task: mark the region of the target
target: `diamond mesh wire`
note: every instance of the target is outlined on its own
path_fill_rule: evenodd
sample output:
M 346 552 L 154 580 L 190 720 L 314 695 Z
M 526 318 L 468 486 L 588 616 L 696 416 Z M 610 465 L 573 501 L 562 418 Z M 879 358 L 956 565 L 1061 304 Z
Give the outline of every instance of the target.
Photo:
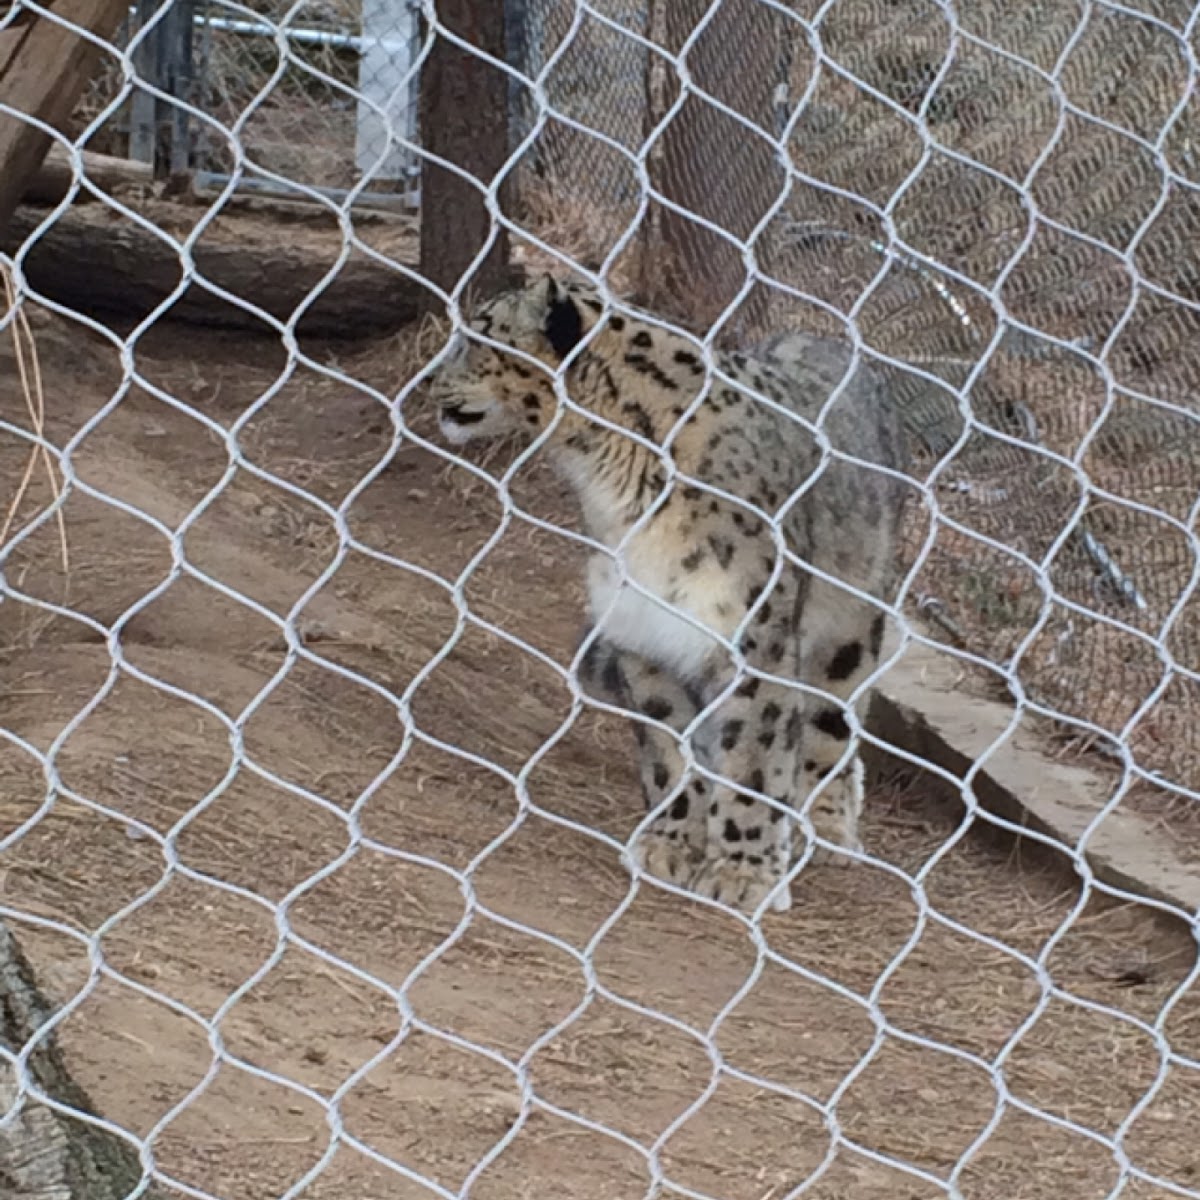
M 822 1151 L 804 1168 L 759 1189 L 773 1199 L 833 1187 L 839 1153 L 890 1171 L 911 1194 L 965 1196 L 968 1169 L 1014 1114 L 1074 1136 L 1112 1172 L 1085 1194 L 1198 1197 L 1193 1180 L 1145 1166 L 1131 1146 L 1138 1121 L 1200 1065 L 1171 1014 L 1189 999 L 1200 965 L 1186 969 L 1146 1016 L 1084 997 L 1057 976 L 1053 956 L 1084 924 L 1088 900 L 1135 896 L 1095 880 L 1084 854 L 1099 817 L 1069 852 L 1082 885 L 1036 948 L 1016 949 L 1017 933 L 953 920 L 931 899 L 937 868 L 966 836 L 969 820 L 911 871 L 875 861 L 912 901 L 917 919 L 866 981 L 845 985 L 832 962 L 779 951 L 769 924 L 739 923 L 753 961 L 703 1022 L 621 993 L 597 966 L 638 895 L 633 885 L 581 941 L 557 935 L 549 911 L 513 918 L 485 903 L 480 879 L 536 820 L 615 852 L 621 839 L 541 803 L 530 779 L 579 717 L 580 691 L 561 660 L 482 615 L 473 583 L 516 524 L 551 533 L 558 523 L 522 511 L 514 497 L 520 461 L 499 479 L 465 464 L 500 510 L 494 530 L 455 572 L 362 540 L 355 525 L 373 487 L 409 445 L 461 467 L 463 461 L 420 434 L 414 398 L 424 370 L 392 392 L 304 353 L 291 330 L 275 322 L 288 365 L 227 424 L 212 418 L 201 401 L 155 379 L 140 357 L 140 339 L 164 318 L 169 300 L 127 335 L 108 330 L 24 289 L 25 298 L 88 326 L 120 354 L 121 381 L 78 428 L 47 432 L 4 418 L 4 436 L 50 453 L 64 477 L 64 495 L 11 535 L 2 552 L 4 607 L 72 621 L 103 647 L 107 668 L 44 745 L 3 727 L 5 745 L 44 780 L 41 803 L 0 839 L 0 853 L 17 848 L 66 803 L 125 826 L 161 854 L 158 877 L 136 881 L 129 900 L 85 930 L 6 900 L 0 914 L 17 928 L 50 929 L 85 949 L 90 969 L 58 1017 L 64 1025 L 113 981 L 191 1024 L 205 1045 L 206 1070 L 126 1138 L 138 1148 L 146 1177 L 191 1197 L 219 1194 L 156 1165 L 159 1147 L 231 1068 L 319 1110 L 325 1135 L 275 1195 L 306 1195 L 347 1146 L 417 1195 L 483 1195 L 492 1172 L 518 1154 L 538 1118 L 599 1138 L 635 1160 L 642 1194 L 708 1197 L 666 1153 L 731 1080 L 754 1089 L 745 1106 L 788 1101 L 814 1117 Z M 530 0 L 527 71 L 540 77 L 548 108 L 574 123 L 543 130 L 537 149 L 550 204 L 569 194 L 591 243 L 573 248 L 578 260 L 631 252 L 640 237 L 638 171 L 662 189 L 645 218 L 674 260 L 658 278 L 673 287 L 720 225 L 733 256 L 704 256 L 712 276 L 673 302 L 690 317 L 744 329 L 736 263 L 787 287 L 756 300 L 748 322 L 840 326 L 840 313 L 879 355 L 911 428 L 937 537 L 912 529 L 908 591 L 956 645 L 997 666 L 1022 703 L 1116 747 L 1126 784 L 1158 776 L 1194 805 L 1200 641 L 1196 612 L 1196 220 L 1195 95 L 1200 9 L 1184 4 L 917 2 L 838 0 L 788 5 L 738 0 L 691 6 L 539 5 Z M 163 828 L 73 784 L 63 748 L 129 682 L 211 724 L 229 749 L 227 766 Z M 380 1151 L 347 1112 L 372 1075 L 420 1038 L 496 1068 L 513 1101 L 450 1185 L 415 1165 L 421 1155 Z M 308 1085 L 303 1070 L 266 1069 L 224 1037 L 230 1018 L 295 951 L 387 997 L 399 1026 L 330 1089 Z M 705 1058 L 707 1076 L 657 1131 L 629 1133 L 618 1119 L 542 1094 L 536 1064 L 601 1006 L 677 1035 Z M 271 924 L 269 951 L 203 1012 L 105 958 L 108 941 L 180 881 L 245 905 Z M 308 69 L 241 59 L 232 43 L 219 78 L 240 81 L 196 106 L 273 172 L 323 183 L 352 182 L 349 124 L 329 123 L 313 88 L 352 94 L 355 80 L 333 61 Z M 567 711 L 517 767 L 447 737 L 421 714 L 421 691 L 478 630 L 519 648 L 571 692 Z M 578 975 L 581 996 L 515 1050 L 456 1032 L 449 1014 L 424 1011 L 419 986 L 483 924 L 530 940 Z M 456 918 L 398 975 L 364 967 L 351 945 L 325 946 L 300 928 L 296 911 L 368 854 L 435 874 L 459 898 Z M 398 719 L 402 735 L 341 805 L 320 778 L 302 786 L 248 745 L 247 727 L 305 671 L 326 688 L 354 684 Z M 454 609 L 453 629 L 400 683 L 385 687 L 369 669 L 321 654 L 311 615 L 323 590 L 352 559 L 411 578 Z M 39 591 L 10 568 L 71 498 L 92 500 L 154 534 L 170 558 L 161 582 L 103 618 Z M 127 631 L 182 579 L 262 621 L 282 656 L 235 704 L 162 677 L 129 651 Z M 261 465 L 246 447 L 297 371 L 366 396 L 395 419 L 397 434 L 341 496 Z M 886 993 L 937 929 L 1001 958 L 1034 984 L 1028 1009 L 983 1052 L 892 1020 Z M 1019 1057 L 1054 1006 L 1111 1020 L 1151 1048 L 1127 1111 L 1106 1130 L 1030 1102 L 1012 1083 Z M 943 1149 L 941 1170 L 920 1165 L 919 1147 L 865 1142 L 852 1131 L 854 1089 L 897 1047 L 934 1054 L 986 1078 L 990 1106 L 968 1144 Z M 180 845 L 248 776 L 331 821 L 333 848 L 272 896 L 195 867 Z M 332 539 L 333 551 L 294 596 L 251 595 L 196 558 L 192 537 L 247 478 L 308 511 Z M 82 468 L 89 441 L 130 406 L 134 391 L 155 397 L 217 448 L 221 468 L 169 521 Z M 374 837 L 364 825 L 373 800 L 424 749 L 500 780 L 517 807 L 465 857 Z M 774 971 L 797 993 L 847 1002 L 872 1030 L 821 1094 L 786 1070 L 746 1072 L 727 1055 L 726 1035 Z M 5 1047 L 7 1127 L 24 1103 L 47 1100 L 19 1047 Z M 187 250 L 216 215 L 219 203 L 179 242 L 183 289 L 196 274 Z M 118 91 L 87 121 L 87 133 L 118 111 Z M 11 260 L 17 285 L 36 232 Z M 253 13 L 277 28 L 293 10 Z M 111 196 L 102 202 L 135 221 L 139 214 Z M 1030 1161 L 1022 1178 L 1032 1186 L 1046 1163 Z M 432 32 L 447 34 L 427 4 Z

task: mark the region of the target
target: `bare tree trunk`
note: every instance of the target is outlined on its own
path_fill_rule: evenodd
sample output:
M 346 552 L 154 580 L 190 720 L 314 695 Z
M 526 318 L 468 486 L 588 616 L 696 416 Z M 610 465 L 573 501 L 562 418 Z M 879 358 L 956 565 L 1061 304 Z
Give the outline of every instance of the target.
M 775 153 L 775 91 L 782 78 L 782 54 L 788 33 L 785 17 L 757 0 L 725 0 L 688 51 L 685 64 L 693 84 L 748 120 L 752 129 L 692 90 L 664 132 L 650 162 L 652 184 L 667 200 L 716 225 L 744 244 L 787 182 Z M 677 308 L 681 298 L 687 298 L 688 310 L 675 313 L 707 330 L 736 296 L 747 278 L 741 247 L 687 216 L 662 206 L 652 222 L 643 287 L 648 299 L 661 309 Z M 651 21 L 666 48 L 677 56 L 711 6 L 709 0 L 656 0 Z M 661 120 L 680 93 L 680 77 L 670 64 L 658 63 L 651 83 L 649 110 L 651 128 Z M 753 326 L 762 319 L 758 300 L 739 312 L 740 324 Z
M 454 43 L 439 28 L 432 51 L 421 72 L 420 123 L 422 148 L 464 170 L 483 187 L 491 184 L 508 157 L 509 87 L 505 73 Z M 459 282 L 491 233 L 491 222 L 480 189 L 441 165 L 422 159 L 420 274 L 448 292 Z M 436 11 L 440 25 L 502 62 L 506 59 L 505 5 L 502 0 L 437 0 Z M 503 287 L 508 277 L 508 239 L 501 229 L 489 254 L 469 282 L 485 295 Z M 425 306 L 437 311 L 441 303 L 429 292 Z
M 124 1200 L 143 1177 L 137 1155 L 127 1143 L 79 1120 L 72 1120 L 26 1098 L 22 1111 L 7 1128 L 0 1129 L 0 1192 L 6 1200 Z M 38 990 L 31 969 L 8 929 L 0 924 L 0 1043 L 16 1054 L 52 1016 L 54 1011 Z M 38 1086 L 56 1101 L 88 1113 L 95 1111 L 87 1096 L 72 1079 L 52 1039 L 30 1056 L 30 1071 Z M 16 1099 L 16 1072 L 0 1065 L 0 1110 L 7 1111 Z

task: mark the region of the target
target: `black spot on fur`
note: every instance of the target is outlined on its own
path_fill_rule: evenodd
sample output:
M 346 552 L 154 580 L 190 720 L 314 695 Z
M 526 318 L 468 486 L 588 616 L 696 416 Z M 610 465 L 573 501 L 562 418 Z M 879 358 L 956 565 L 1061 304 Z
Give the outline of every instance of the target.
M 644 354 L 638 351 L 632 351 L 625 354 L 624 359 L 625 363 L 638 372 L 648 376 L 661 388 L 669 391 L 678 390 L 678 384 Z
M 652 719 L 661 721 L 671 716 L 674 710 L 670 702 L 661 697 L 649 697 L 645 702 L 643 708 L 645 715 Z
M 687 819 L 689 810 L 689 801 L 686 794 L 680 794 L 673 802 L 670 808 L 669 815 L 672 820 L 682 821 Z
M 871 623 L 869 634 L 869 649 L 873 658 L 879 658 L 883 637 L 885 620 L 881 612 L 875 616 Z
M 664 789 L 669 781 L 670 775 L 669 771 L 665 764 L 659 763 L 654 764 L 653 775 L 653 780 L 656 787 L 660 789 Z
M 579 342 L 583 334 L 583 326 L 581 314 L 570 296 L 559 294 L 552 300 L 548 309 L 543 330 L 551 346 L 560 359 L 565 357 Z
M 645 330 L 640 330 L 633 334 L 630 340 L 632 345 L 644 348 L 650 348 L 653 344 L 653 340 L 650 333 Z
M 748 782 L 750 788 L 755 791 L 761 793 L 765 792 L 765 778 L 762 770 L 757 768 L 751 772 Z
M 784 655 L 785 647 L 783 643 L 779 642 L 772 642 L 768 647 L 767 654 L 769 662 L 776 663 L 781 661 Z
M 802 719 L 799 709 L 793 709 L 789 714 L 785 728 L 785 748 L 789 751 L 793 751 L 799 743 L 802 726 Z
M 728 569 L 734 556 L 734 548 L 731 542 L 711 535 L 708 539 L 708 543 L 718 563 L 722 569 Z
M 729 752 L 736 746 L 740 738 L 744 724 L 742 720 L 733 719 L 726 722 L 722 730 L 721 739 L 721 748 Z
M 861 642 L 856 640 L 841 645 L 831 659 L 827 669 L 827 678 L 832 681 L 843 681 L 849 678 L 858 668 L 862 662 L 863 648 Z
M 765 749 L 770 749 L 775 741 L 776 735 L 774 730 L 767 729 L 761 732 L 758 736 L 757 740 L 759 745 Z
M 735 821 L 731 818 L 726 818 L 722 834 L 724 841 L 736 843 L 742 841 L 742 832 Z
M 629 402 L 622 405 L 622 412 L 630 417 L 634 431 L 649 440 L 654 438 L 654 427 L 649 415 L 641 405 L 635 402 Z
M 605 659 L 601 674 L 602 683 L 607 692 L 614 697 L 623 695 L 625 688 L 625 683 L 618 659 L 615 655 L 609 654 Z
M 744 831 L 744 838 L 748 841 L 757 841 L 761 840 L 763 832 L 762 827 L 758 826 L 752 826 Z
M 761 715 L 764 726 L 770 726 L 774 725 L 782 714 L 782 711 L 778 703 L 774 701 L 768 701 L 763 707 Z
M 757 695 L 762 681 L 756 677 L 750 677 L 737 687 L 736 694 L 740 697 L 752 699 Z
M 839 708 L 825 708 L 813 718 L 812 724 L 816 728 L 830 737 L 840 741 L 848 741 L 851 735 L 851 731 L 844 714 Z
M 687 554 L 681 561 L 681 565 L 684 570 L 690 572 L 695 571 L 703 561 L 705 557 L 705 551 L 701 547 Z
M 523 404 L 526 410 L 531 411 L 536 411 L 540 410 L 541 404 L 540 398 L 534 393 L 526 393 L 523 398 Z
M 615 331 L 620 332 L 624 330 L 626 323 L 624 318 L 619 315 L 612 315 L 609 320 L 610 327 Z

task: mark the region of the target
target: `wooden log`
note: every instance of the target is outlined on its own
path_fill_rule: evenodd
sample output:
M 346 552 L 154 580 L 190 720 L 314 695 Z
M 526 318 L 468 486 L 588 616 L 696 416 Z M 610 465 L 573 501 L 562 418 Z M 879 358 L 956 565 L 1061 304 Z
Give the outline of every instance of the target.
M 103 191 L 110 194 L 122 187 L 148 186 L 155 181 L 151 165 L 83 150 L 81 154 L 84 173 L 89 181 Z M 69 192 L 74 180 L 72 156 L 58 143 L 50 147 L 45 159 L 28 183 L 22 202 L 57 205 Z M 90 199 L 90 193 L 81 190 L 79 199 Z
M 116 223 L 96 206 L 80 206 L 65 213 L 36 238 L 21 264 L 32 288 L 58 303 L 93 316 L 142 319 L 174 291 L 183 275 L 179 257 L 170 245 L 128 221 Z M 336 253 L 336 235 L 331 233 L 329 254 L 315 255 L 311 249 L 282 244 L 268 248 L 236 242 L 202 242 L 193 252 L 198 276 L 284 322 L 294 313 L 327 273 Z M 349 259 L 332 282 L 324 286 L 299 323 L 298 331 L 304 336 L 340 339 L 366 338 L 394 332 L 418 315 L 423 287 L 395 270 L 362 257 Z M 170 319 L 269 335 L 274 329 L 268 322 L 194 282 L 166 313 Z M 44 220 L 46 212 L 21 207 L 0 236 L 0 249 L 13 255 Z
M 81 36 L 77 29 L 85 29 L 100 39 L 111 40 L 127 8 L 127 0 L 48 0 L 55 16 L 77 28 L 72 29 L 25 10 L 0 35 L 0 103 L 59 130 L 65 125 L 93 71 L 100 51 L 97 45 Z M 14 116 L 0 115 L 0 230 L 4 227 L 50 147 L 51 136 L 44 129 Z
M 136 1152 L 128 1142 L 81 1121 L 73 1120 L 27 1099 L 14 1121 L 0 1131 L 0 1173 L 5 1200 L 45 1200 L 50 1197 L 69 1197 L 90 1200 L 118 1200 L 131 1194 L 143 1175 Z M 29 965 L 9 930 L 0 924 L 0 1043 L 16 1052 L 29 1042 L 51 1017 L 54 1011 L 39 990 Z M 30 1073 L 38 1087 L 57 1102 L 92 1115 L 96 1110 L 85 1093 L 72 1079 L 52 1037 L 41 1042 L 29 1061 Z M 0 1071 L 0 1111 L 8 1112 L 16 1099 L 16 1075 L 7 1069 Z

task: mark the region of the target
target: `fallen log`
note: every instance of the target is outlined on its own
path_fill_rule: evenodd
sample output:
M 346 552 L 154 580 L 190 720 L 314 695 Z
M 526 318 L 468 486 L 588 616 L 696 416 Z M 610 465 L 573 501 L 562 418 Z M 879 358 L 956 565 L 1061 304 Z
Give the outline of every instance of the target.
M 37 236 L 21 264 L 31 287 L 55 302 L 87 315 L 141 320 L 175 291 L 184 274 L 179 255 L 170 244 L 127 219 L 117 219 L 105 205 L 74 206 Z M 304 246 L 280 240 L 204 238 L 194 247 L 195 277 L 164 315 L 173 320 L 267 335 L 275 330 L 268 320 L 203 286 L 200 279 L 285 323 L 304 304 L 334 263 L 341 243 L 335 229 L 326 237 L 306 238 Z M 357 251 L 306 307 L 297 329 L 302 336 L 341 339 L 374 337 L 394 332 L 417 316 L 423 285 Z M 47 213 L 22 205 L 0 235 L 0 251 L 15 255 L 45 218 Z
M 84 172 L 88 180 L 102 191 L 112 194 L 117 188 L 135 186 L 149 186 L 155 181 L 151 165 L 83 150 L 81 154 Z M 60 144 L 55 143 L 50 149 L 44 161 L 26 186 L 22 201 L 56 205 L 67 196 L 74 181 L 73 158 Z M 78 198 L 84 200 L 91 198 L 91 193 L 81 189 Z

